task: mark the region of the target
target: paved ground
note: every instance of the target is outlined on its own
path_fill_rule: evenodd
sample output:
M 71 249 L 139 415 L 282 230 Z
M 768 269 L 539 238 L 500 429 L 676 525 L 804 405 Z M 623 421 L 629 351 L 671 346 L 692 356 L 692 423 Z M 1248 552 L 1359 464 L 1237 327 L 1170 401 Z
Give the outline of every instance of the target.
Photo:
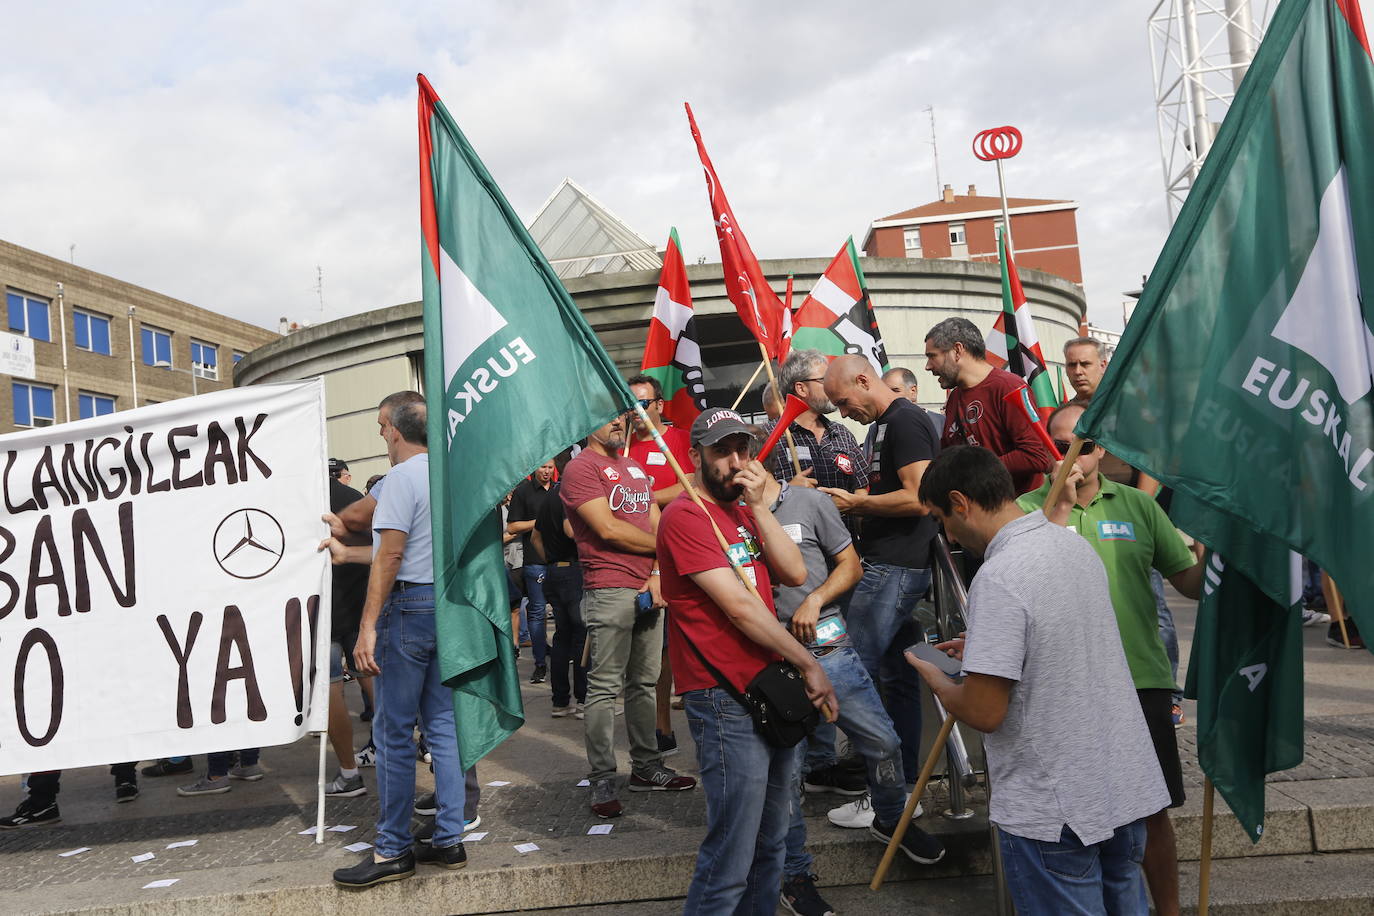
M 176 796 L 175 787 L 186 778 L 142 779 L 143 796 L 132 804 L 114 805 L 112 781 L 103 769 L 91 768 L 66 773 L 60 803 L 64 822 L 56 826 L 0 833 L 0 913 L 24 912 L 39 908 L 55 910 L 117 899 L 138 902 L 158 893 L 175 898 L 177 889 L 141 889 L 144 883 L 165 878 L 193 879 L 214 870 L 233 869 L 245 886 L 271 863 L 293 863 L 317 871 L 323 884 L 334 867 L 354 861 L 345 844 L 370 841 L 376 796 L 329 801 L 327 825 L 354 825 L 348 832 L 329 832 L 323 846 L 297 833 L 315 823 L 314 778 L 317 745 L 309 740 L 264 751 L 265 781 L 237 784 L 227 795 L 187 799 Z M 479 766 L 481 782 L 505 781 L 510 785 L 483 788 L 481 811 L 486 837 L 469 845 L 473 869 L 509 867 L 539 859 L 592 861 L 639 855 L 661 843 L 691 848 L 705 823 L 701 792 L 624 794 L 628 815 L 615 821 L 611 836 L 587 836 L 587 829 L 599 821 L 586 809 L 586 790 L 575 785 L 586 775 L 579 720 L 550 718 L 548 685 L 524 686 L 528 725 Z M 1374 658 L 1368 653 L 1328 648 L 1322 630 L 1307 630 L 1307 761 L 1300 767 L 1274 779 L 1323 779 L 1374 775 Z M 1190 724 L 1180 731 L 1189 781 L 1200 786 L 1190 708 Z M 677 733 L 687 746 L 668 762 L 689 773 L 696 769 L 685 723 L 678 712 Z M 19 777 L 0 777 L 0 805 L 7 810 L 20 799 Z M 1192 629 L 1191 605 L 1175 599 L 1185 658 Z M 836 800 L 826 795 L 808 800 L 808 814 L 819 815 Z M 523 857 L 513 851 L 514 843 L 538 843 L 540 850 Z M 167 849 L 168 843 L 196 839 L 195 846 Z M 152 860 L 136 864 L 131 857 L 153 852 Z M 418 769 L 422 788 L 430 779 L 423 764 Z M 521 662 L 522 676 L 529 676 L 528 650 Z M 64 858 L 59 853 L 83 847 L 90 850 Z M 376 786 L 372 770 L 363 771 L 369 786 Z M 359 724 L 359 745 L 365 740 L 366 726 Z M 963 898 L 955 887 L 949 902 Z

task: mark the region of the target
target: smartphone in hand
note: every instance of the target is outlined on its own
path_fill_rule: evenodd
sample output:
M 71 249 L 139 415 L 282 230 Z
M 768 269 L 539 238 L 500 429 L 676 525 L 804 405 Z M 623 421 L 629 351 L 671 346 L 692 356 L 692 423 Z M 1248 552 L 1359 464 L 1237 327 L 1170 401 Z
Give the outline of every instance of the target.
M 905 651 L 919 659 L 926 661 L 934 665 L 947 675 L 955 678 L 961 674 L 962 664 L 960 660 L 952 658 L 925 641 L 908 647 Z

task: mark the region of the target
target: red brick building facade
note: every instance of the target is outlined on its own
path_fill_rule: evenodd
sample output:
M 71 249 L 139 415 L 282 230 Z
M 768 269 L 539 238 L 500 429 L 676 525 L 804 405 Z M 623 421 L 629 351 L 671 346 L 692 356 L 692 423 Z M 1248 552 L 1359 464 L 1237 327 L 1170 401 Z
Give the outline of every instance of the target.
M 968 195 L 957 195 L 945 184 L 943 199 L 873 221 L 862 246 L 867 257 L 955 259 L 996 263 L 997 259 L 996 231 L 1002 221 L 1000 197 L 978 195 L 976 188 L 970 185 Z M 1008 198 L 1008 204 L 1017 268 L 1041 270 L 1082 285 L 1082 273 L 1076 226 L 1076 203 L 1072 201 L 1019 198 Z

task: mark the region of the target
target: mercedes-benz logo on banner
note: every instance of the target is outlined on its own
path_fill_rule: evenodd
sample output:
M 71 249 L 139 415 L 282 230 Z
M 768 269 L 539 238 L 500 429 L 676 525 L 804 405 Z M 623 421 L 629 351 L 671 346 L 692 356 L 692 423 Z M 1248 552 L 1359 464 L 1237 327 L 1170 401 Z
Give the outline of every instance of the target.
M 216 527 L 213 542 L 214 557 L 221 569 L 229 575 L 241 579 L 254 579 L 268 574 L 279 563 L 284 551 L 284 532 L 273 516 L 262 510 L 253 508 L 243 508 L 230 513 Z

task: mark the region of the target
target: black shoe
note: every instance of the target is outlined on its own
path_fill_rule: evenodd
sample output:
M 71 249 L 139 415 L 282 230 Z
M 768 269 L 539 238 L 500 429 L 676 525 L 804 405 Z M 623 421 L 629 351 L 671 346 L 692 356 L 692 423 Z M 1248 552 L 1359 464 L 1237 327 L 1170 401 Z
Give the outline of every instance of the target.
M 914 862 L 925 865 L 935 864 L 945 856 L 945 850 L 939 841 L 911 822 L 907 827 L 900 845 L 901 852 Z M 885 844 L 890 842 L 895 827 L 881 824 L 876 818 L 869 829 L 871 834 Z
M 661 755 L 665 757 L 679 752 L 679 747 L 673 732 L 664 733 L 656 730 L 656 737 L 658 750 Z
M 58 807 L 55 802 L 42 806 L 35 804 L 31 798 L 25 798 L 17 807 L 14 814 L 8 817 L 0 818 L 0 829 L 13 829 L 59 823 L 61 819 Z
M 369 705 L 365 705 L 359 716 L 359 721 L 366 722 L 372 721 L 373 717 L 373 708 Z
M 835 912 L 828 902 L 820 896 L 815 886 L 815 875 L 804 874 L 795 877 L 785 876 L 782 886 L 781 901 L 784 908 L 795 916 L 835 916 Z
M 1349 649 L 1364 649 L 1365 645 L 1353 620 L 1347 617 L 1345 621 L 1346 627 L 1346 634 L 1349 639 Z M 1333 621 L 1329 626 L 1326 640 L 1329 645 L 1339 648 L 1346 648 L 1339 622 Z
M 131 802 L 138 798 L 139 794 L 139 789 L 136 783 L 132 781 L 116 782 L 115 791 L 115 796 L 117 803 L 124 803 Z
M 461 842 L 451 846 L 435 847 L 428 843 L 417 843 L 413 848 L 413 855 L 416 862 L 436 865 L 449 869 L 457 869 L 465 867 L 467 863 L 467 858 L 464 846 Z
M 842 769 L 837 764 L 810 771 L 804 780 L 804 790 L 809 793 L 822 793 L 827 792 L 850 796 L 860 796 L 868 790 L 866 778 L 862 775 L 849 770 Z
M 386 882 L 400 880 L 413 876 L 415 869 L 415 855 L 409 850 L 394 859 L 379 863 L 374 862 L 373 855 L 370 851 L 363 860 L 354 866 L 336 870 L 333 874 L 334 882 L 342 886 L 354 888 L 365 888 Z
M 536 665 L 531 676 L 529 683 L 534 684 L 544 683 L 547 675 L 547 667 L 543 665 Z
M 173 762 L 163 758 L 159 759 L 154 763 L 142 768 L 140 772 L 145 777 L 152 778 L 193 772 L 195 765 L 189 756 L 178 762 Z
M 419 796 L 415 799 L 414 808 L 415 814 L 422 816 L 435 816 L 437 813 L 436 793 L 429 793 Z
M 432 842 L 432 838 L 435 828 L 435 822 L 432 820 L 426 820 L 419 825 L 412 828 L 412 836 L 415 842 L 428 845 Z

